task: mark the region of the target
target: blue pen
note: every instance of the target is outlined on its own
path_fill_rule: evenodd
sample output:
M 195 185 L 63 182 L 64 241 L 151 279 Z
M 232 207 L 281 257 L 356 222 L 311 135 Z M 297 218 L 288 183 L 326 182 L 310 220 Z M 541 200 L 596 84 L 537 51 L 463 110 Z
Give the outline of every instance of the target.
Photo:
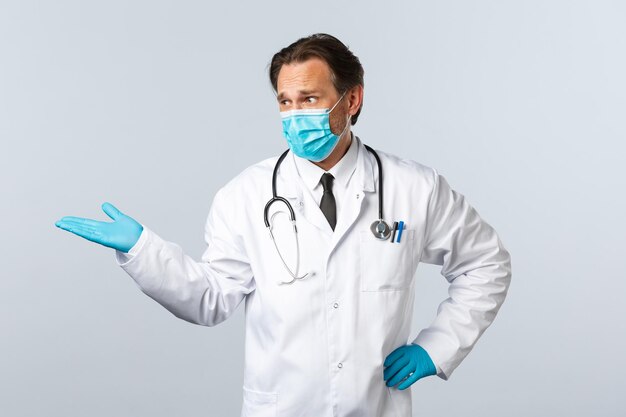
M 400 243 L 401 236 L 404 228 L 404 223 L 403 221 L 399 221 L 398 227 L 397 242 Z

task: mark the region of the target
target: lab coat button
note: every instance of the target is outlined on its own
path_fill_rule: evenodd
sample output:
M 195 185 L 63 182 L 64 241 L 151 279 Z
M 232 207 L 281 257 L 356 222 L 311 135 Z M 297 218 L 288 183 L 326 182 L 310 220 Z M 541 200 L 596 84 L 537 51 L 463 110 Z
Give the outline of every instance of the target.
M 333 307 L 336 308 L 338 308 L 339 304 L 338 303 L 334 303 Z
M 343 367 L 342 363 L 340 363 L 336 366 L 338 366 L 338 368 L 342 368 Z
M 299 206 L 301 206 L 305 205 L 304 204 L 301 200 L 299 204 L 301 205 Z

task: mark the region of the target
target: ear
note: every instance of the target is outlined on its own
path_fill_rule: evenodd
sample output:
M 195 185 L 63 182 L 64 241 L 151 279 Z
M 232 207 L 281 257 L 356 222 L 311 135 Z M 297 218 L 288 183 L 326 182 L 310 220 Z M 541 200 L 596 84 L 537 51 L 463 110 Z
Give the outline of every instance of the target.
M 364 90 L 362 85 L 356 85 L 349 90 L 346 94 L 346 98 L 348 98 L 349 107 L 348 112 L 351 116 L 352 115 L 356 114 L 362 104 L 363 100 L 363 96 Z

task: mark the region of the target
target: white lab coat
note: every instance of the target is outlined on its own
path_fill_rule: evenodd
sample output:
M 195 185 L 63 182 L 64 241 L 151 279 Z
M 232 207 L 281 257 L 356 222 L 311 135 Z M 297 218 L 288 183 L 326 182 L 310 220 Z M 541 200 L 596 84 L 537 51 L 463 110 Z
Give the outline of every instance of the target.
M 437 368 L 439 377 L 447 380 L 495 317 L 506 296 L 511 278 L 510 256 L 492 227 L 433 168 L 380 151 L 384 182 L 384 218 L 389 224 L 403 219 L 405 227 L 400 244 L 378 240 L 371 234 L 370 225 L 378 216 L 378 205 L 376 161 L 359 140 L 357 166 L 334 232 L 296 172 L 292 153 L 285 158 L 278 172 L 277 192 L 289 200 L 295 210 L 301 251 L 300 274 L 311 270 L 312 276 L 281 286 L 277 280 L 291 280 L 276 252 L 263 221 L 263 210 L 271 195 L 271 176 L 277 157 L 266 159 L 244 170 L 216 193 L 206 222 L 205 239 L 208 246 L 199 262 L 186 255 L 178 244 L 166 241 L 145 225 L 139 240 L 129 253 L 115 252 L 117 262 L 135 281 L 141 290 L 182 320 L 213 327 L 230 317 L 244 299 L 246 318 L 242 417 L 298 416 L 325 417 L 337 416 L 400 417 L 411 416 L 411 390 L 419 388 L 419 381 L 406 391 L 384 385 L 383 361 L 392 350 L 408 343 L 417 343 L 427 351 Z M 449 283 L 449 297 L 440 304 L 434 321 L 414 338 L 411 323 L 414 302 L 415 272 L 419 262 L 442 265 L 441 273 Z M 293 233 L 285 213 L 275 215 L 275 236 L 286 261 L 295 269 L 296 254 Z M 287 210 L 277 202 L 269 213 Z

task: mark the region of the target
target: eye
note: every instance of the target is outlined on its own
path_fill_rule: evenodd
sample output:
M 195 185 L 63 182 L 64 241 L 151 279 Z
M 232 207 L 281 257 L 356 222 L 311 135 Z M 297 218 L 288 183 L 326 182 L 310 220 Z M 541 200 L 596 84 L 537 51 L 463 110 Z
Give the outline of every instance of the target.
M 309 103 L 314 103 L 317 99 L 317 97 L 315 96 L 309 96 L 307 97 L 306 97 L 305 101 L 307 101 Z

